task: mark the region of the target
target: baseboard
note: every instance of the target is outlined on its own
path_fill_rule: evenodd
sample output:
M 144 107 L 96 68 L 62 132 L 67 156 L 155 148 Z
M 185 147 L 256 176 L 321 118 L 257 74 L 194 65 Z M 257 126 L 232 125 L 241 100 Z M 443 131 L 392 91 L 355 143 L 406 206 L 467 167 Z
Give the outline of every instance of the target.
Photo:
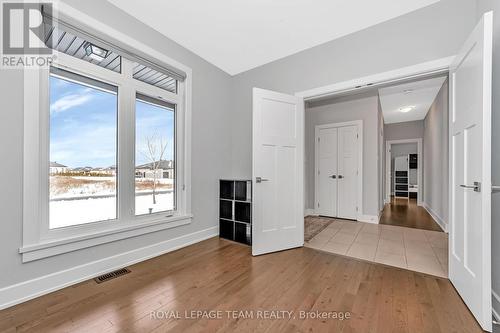
M 493 289 L 492 291 L 492 309 L 493 315 L 495 318 L 495 320 L 500 321 L 500 297 Z
M 422 202 L 422 206 L 433 218 L 438 224 L 444 232 L 448 233 L 448 225 L 439 215 L 434 212 L 426 202 Z
M 218 227 L 216 226 L 172 239 L 102 259 L 65 270 L 57 272 L 0 289 L 0 310 L 75 284 L 93 278 L 102 274 L 152 258 L 196 243 L 218 235 Z
M 361 222 L 371 223 L 374 224 L 378 224 L 379 222 L 379 216 L 375 215 L 358 215 L 358 216 L 357 220 Z
M 305 209 L 304 212 L 304 216 L 316 216 L 318 215 L 315 211 L 314 209 Z

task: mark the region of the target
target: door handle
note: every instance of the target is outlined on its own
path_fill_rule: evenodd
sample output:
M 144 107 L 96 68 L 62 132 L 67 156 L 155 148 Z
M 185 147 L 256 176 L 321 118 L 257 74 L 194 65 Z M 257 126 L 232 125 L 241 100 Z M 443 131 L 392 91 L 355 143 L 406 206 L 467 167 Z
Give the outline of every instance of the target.
M 335 179 L 337 178 L 336 175 L 333 175 L 329 176 L 330 178 Z
M 343 179 L 345 177 L 341 175 L 338 175 L 339 180 L 340 179 Z
M 496 185 L 492 185 L 492 191 L 493 193 L 497 192 L 500 192 L 500 186 Z
M 259 183 L 269 181 L 269 179 L 267 179 L 260 177 L 256 177 L 256 183 Z
M 461 184 L 460 187 L 467 189 L 472 189 L 476 192 L 481 192 L 481 183 L 479 182 L 474 182 L 474 185 L 467 185 Z

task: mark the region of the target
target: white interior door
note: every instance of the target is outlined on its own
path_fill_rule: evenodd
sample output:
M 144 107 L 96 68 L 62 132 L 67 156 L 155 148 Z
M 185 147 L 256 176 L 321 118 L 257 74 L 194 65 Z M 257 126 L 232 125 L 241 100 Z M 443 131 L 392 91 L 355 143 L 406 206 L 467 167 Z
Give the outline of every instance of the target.
M 317 211 L 319 215 L 333 217 L 337 217 L 337 189 L 338 181 L 337 177 L 338 153 L 338 128 L 320 128 L 317 134 L 317 152 L 318 156 L 317 161 L 317 181 L 318 193 L 316 205 Z
M 491 282 L 491 105 L 492 41 L 492 12 L 485 14 L 463 46 L 450 68 L 450 212 L 450 226 L 449 277 L 464 301 L 484 330 L 492 331 Z
M 266 90 L 254 88 L 253 93 L 253 209 L 253 224 L 252 255 L 258 255 L 302 246 L 304 237 L 303 167 L 304 161 L 304 101 L 297 97 Z
M 358 145 L 357 141 L 358 135 L 358 130 L 357 126 L 338 127 L 338 212 L 337 216 L 341 218 L 350 219 L 357 219 L 357 191 L 358 187 L 357 183 L 358 177 Z

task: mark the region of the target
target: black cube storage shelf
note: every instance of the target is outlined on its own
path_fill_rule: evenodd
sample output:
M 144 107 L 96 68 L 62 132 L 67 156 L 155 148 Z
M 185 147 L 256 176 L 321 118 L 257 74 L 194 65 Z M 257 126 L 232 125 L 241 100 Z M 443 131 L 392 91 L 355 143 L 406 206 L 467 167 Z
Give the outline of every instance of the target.
M 219 201 L 219 237 L 246 244 L 251 245 L 252 239 L 251 230 L 252 232 L 252 193 L 251 188 L 252 184 L 250 180 L 230 180 L 225 179 L 220 180 Z

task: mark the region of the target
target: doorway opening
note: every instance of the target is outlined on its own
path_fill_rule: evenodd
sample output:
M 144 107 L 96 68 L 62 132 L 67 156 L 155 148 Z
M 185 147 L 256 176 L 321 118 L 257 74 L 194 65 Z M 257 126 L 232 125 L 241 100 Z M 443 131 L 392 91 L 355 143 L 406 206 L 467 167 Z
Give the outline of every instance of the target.
M 448 112 L 448 97 L 447 74 L 440 73 L 417 78 L 408 78 L 396 83 L 390 83 L 373 88 L 307 102 L 305 109 L 305 197 L 306 215 L 304 221 L 304 234 L 305 246 L 337 254 L 417 271 L 441 277 L 448 277 L 448 237 L 446 232 L 447 191 L 441 190 L 448 185 L 442 179 L 447 178 Z

